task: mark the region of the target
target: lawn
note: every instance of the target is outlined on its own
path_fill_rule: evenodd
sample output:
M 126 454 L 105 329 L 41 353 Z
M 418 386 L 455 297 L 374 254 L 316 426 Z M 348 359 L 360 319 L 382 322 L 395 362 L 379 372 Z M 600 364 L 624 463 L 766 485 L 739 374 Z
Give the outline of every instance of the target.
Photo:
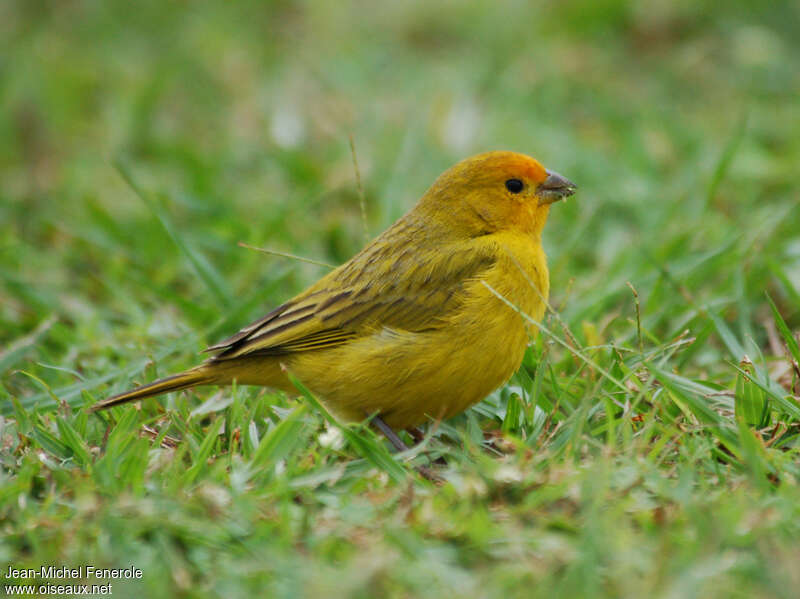
M 796 597 L 800 590 L 800 196 L 797 175 L 800 159 L 800 9 L 796 2 L 544 2 L 270 3 L 42 1 L 11 0 L 0 5 L 0 563 L 4 585 L 29 582 L 6 577 L 7 570 L 55 566 L 140 569 L 142 578 L 110 581 L 116 597 Z M 90 414 L 87 407 L 109 395 L 198 363 L 200 350 L 267 312 L 349 257 L 410 207 L 440 172 L 463 157 L 495 148 L 527 152 L 580 185 L 574 198 L 554 206 L 543 238 L 551 273 L 551 307 L 517 374 L 506 386 L 455 419 L 429 426 L 424 444 L 398 456 L 369 428 L 332 425 L 311 396 L 278 394 L 252 387 L 203 388 Z M 419 477 L 418 466 L 433 468 L 441 482 Z

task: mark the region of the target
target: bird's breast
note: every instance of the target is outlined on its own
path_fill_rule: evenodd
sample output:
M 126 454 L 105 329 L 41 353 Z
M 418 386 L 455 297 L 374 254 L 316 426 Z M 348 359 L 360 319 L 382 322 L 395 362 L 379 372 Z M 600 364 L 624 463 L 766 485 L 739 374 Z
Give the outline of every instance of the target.
M 289 367 L 341 417 L 350 420 L 361 420 L 371 414 L 380 413 L 389 426 L 400 428 L 414 426 L 430 419 L 449 418 L 479 401 L 508 380 L 521 363 L 529 337 L 544 313 L 549 285 L 544 255 L 539 245 L 513 238 L 498 241 L 497 259 L 480 275 L 466 279 L 454 299 L 458 306 L 440 319 L 434 328 L 417 331 L 386 327 L 358 337 L 349 342 L 322 352 L 300 352 L 290 360 Z

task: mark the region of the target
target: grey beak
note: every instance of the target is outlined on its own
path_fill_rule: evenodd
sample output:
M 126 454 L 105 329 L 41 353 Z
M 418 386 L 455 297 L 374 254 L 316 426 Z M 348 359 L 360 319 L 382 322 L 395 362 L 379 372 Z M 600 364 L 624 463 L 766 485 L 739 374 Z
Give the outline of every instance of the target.
M 537 194 L 539 198 L 539 205 L 543 205 L 550 204 L 564 198 L 574 194 L 577 187 L 576 185 L 561 175 L 553 171 L 547 170 L 547 178 L 537 187 Z

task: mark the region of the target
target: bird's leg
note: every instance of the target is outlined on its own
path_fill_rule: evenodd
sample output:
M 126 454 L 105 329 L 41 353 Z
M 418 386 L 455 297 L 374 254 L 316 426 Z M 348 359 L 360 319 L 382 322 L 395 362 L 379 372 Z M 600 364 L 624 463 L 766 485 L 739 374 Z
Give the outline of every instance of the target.
M 371 422 L 379 429 L 390 442 L 397 451 L 407 451 L 409 448 L 389 426 L 384 422 L 380 416 L 377 415 L 372 418 Z
M 420 428 L 416 427 L 406 429 L 406 431 L 414 440 L 416 444 L 420 444 L 425 440 L 426 436 Z M 443 465 L 447 465 L 447 461 L 443 456 L 439 456 L 439 457 L 433 460 L 432 463 Z M 438 422 L 433 426 L 438 427 Z
M 414 439 L 415 443 L 421 443 L 425 438 L 425 434 L 417 427 L 412 427 L 405 430 Z
M 405 451 L 410 449 L 386 423 L 380 416 L 376 415 L 371 419 L 371 423 L 376 426 L 390 442 L 396 451 Z M 419 474 L 428 480 L 434 482 L 441 482 L 442 478 L 425 466 L 417 466 L 416 469 Z

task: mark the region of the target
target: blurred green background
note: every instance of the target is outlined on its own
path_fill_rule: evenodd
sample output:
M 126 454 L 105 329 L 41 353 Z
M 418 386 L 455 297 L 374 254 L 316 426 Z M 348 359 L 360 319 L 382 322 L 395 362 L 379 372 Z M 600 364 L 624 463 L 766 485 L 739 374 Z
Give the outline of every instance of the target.
M 714 12 L 715 3 L 446 3 L 373 6 L 356 3 L 170 3 L 11 2 L 2 7 L 3 38 L 1 136 L 4 301 L 1 334 L 6 342 L 36 326 L 45 311 L 68 319 L 95 320 L 98 347 L 60 347 L 88 360 L 117 336 L 117 325 L 162 322 L 167 336 L 184 333 L 173 322 L 178 310 L 192 329 L 206 326 L 239 298 L 261 295 L 264 306 L 284 298 L 303 282 L 275 284 L 288 265 L 305 281 L 318 273 L 237 247 L 238 240 L 340 263 L 364 242 L 348 136 L 353 135 L 366 191 L 370 235 L 377 233 L 408 208 L 442 170 L 467 154 L 493 149 L 524 151 L 581 184 L 581 197 L 556 210 L 546 233 L 556 299 L 563 298 L 570 279 L 575 303 L 598 285 L 624 292 L 622 283 L 675 266 L 669 262 L 735 244 L 757 243 L 752 260 L 797 258 L 798 248 L 783 242 L 798 221 L 788 218 L 800 143 L 797 5 L 734 3 Z M 213 272 L 226 274 L 213 292 L 187 263 L 146 204 L 135 196 L 113 167 L 118 158 L 127 161 L 141 187 L 164 196 L 163 211 Z M 736 274 L 722 268 L 716 276 L 689 282 L 693 293 L 708 298 Z M 765 281 L 760 277 L 748 292 L 759 298 Z M 609 310 L 590 294 L 599 314 Z
M 370 492 L 385 495 L 389 511 L 361 506 L 364 488 L 311 493 L 291 508 L 293 483 L 247 499 L 224 540 L 209 541 L 203 528 L 207 498 L 190 483 L 176 491 L 156 482 L 170 473 L 151 461 L 142 486 L 125 499 L 70 461 L 41 465 L 35 456 L 48 448 L 46 436 L 33 441 L 11 399 L 61 441 L 65 434 L 52 418 L 57 399 L 77 406 L 196 362 L 196 352 L 284 300 L 325 272 L 325 268 L 241 248 L 238 242 L 340 264 L 410 207 L 442 170 L 472 153 L 505 148 L 530 154 L 580 185 L 576 198 L 554 207 L 546 230 L 553 303 L 582 345 L 630 348 L 661 347 L 687 330 L 696 341 L 661 363 L 665 370 L 731 394 L 742 355 L 764 359 L 764 372 L 795 402 L 791 367 L 773 367 L 782 349 L 766 291 L 792 331 L 800 328 L 800 219 L 797 178 L 800 161 L 800 5 L 796 2 L 581 1 L 567 2 L 114 2 L 21 0 L 0 2 L 0 394 L 3 404 L 3 477 L 7 487 L 0 522 L 10 537 L 0 544 L 0 560 L 19 564 L 61 559 L 119 560 L 132 550 L 149 577 L 148 595 L 238 594 L 264 588 L 287 597 L 344 584 L 342 595 L 435 596 L 444 586 L 470 596 L 514 595 L 789 596 L 796 583 L 798 491 L 790 475 L 783 479 L 784 504 L 729 463 L 718 473 L 719 438 L 698 429 L 698 454 L 678 452 L 646 474 L 636 469 L 655 455 L 652 445 L 615 445 L 589 424 L 573 434 L 581 443 L 539 447 L 565 482 L 514 521 L 538 540 L 498 555 L 479 547 L 518 534 L 493 518 L 510 496 L 483 489 L 480 524 L 456 509 L 454 529 L 428 537 L 428 525 L 407 529 L 393 520 L 405 487 L 375 482 Z M 560 502 L 565 493 L 596 493 L 586 468 L 606 482 L 627 471 L 634 486 L 649 476 L 670 481 L 681 463 L 704 479 L 668 501 L 650 498 L 651 508 L 677 514 L 675 527 L 642 533 L 627 507 L 600 513 L 627 500 L 599 484 L 601 503 L 566 510 Z M 482 457 L 450 457 L 454 477 L 427 513 L 445 515 L 474 491 L 469 481 L 497 468 Z M 590 386 L 562 405 L 555 386 L 539 406 L 567 422 L 586 422 L 600 396 Z M 268 533 L 247 551 L 219 558 L 262 519 L 276 518 L 267 497 L 277 497 L 287 523 L 278 542 Z M 497 412 L 489 404 L 456 423 L 490 430 L 504 420 L 506 391 Z M 141 502 L 129 517 L 153 514 L 153 530 L 123 532 L 119 502 Z M 557 346 L 552 349 L 553 376 L 569 378 L 584 370 Z M 772 500 L 775 526 L 730 539 L 733 529 L 768 521 L 757 510 Z M 605 556 L 602 539 L 581 533 L 591 520 L 612 537 L 620 559 Z M 192 523 L 172 538 L 159 540 L 157 523 L 171 516 Z M 353 139 L 365 196 L 365 233 L 349 139 Z M 89 448 L 101 443 L 103 427 L 80 420 Z M 708 503 L 720 514 L 716 536 L 703 529 Z M 621 446 L 630 465 L 592 461 L 591 455 L 613 456 Z M 628 281 L 637 289 L 641 304 L 640 332 Z M 223 489 L 236 484 L 219 471 L 211 478 Z M 527 362 L 532 373 L 543 351 L 542 340 Z M 84 541 L 80 552 L 64 549 L 75 534 Z M 322 513 L 329 530 L 309 537 Z M 262 551 L 274 561 L 269 567 L 253 565 Z M 716 425 L 736 428 L 729 409 Z M 81 474 L 60 479 L 48 469 Z

